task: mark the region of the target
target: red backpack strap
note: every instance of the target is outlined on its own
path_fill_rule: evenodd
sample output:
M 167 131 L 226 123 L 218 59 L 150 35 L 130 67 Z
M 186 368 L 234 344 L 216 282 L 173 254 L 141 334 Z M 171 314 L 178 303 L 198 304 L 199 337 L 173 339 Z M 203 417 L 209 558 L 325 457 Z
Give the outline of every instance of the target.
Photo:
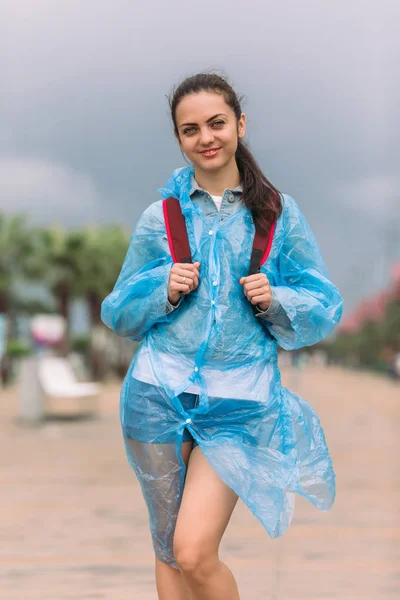
M 180 204 L 178 200 L 172 197 L 163 200 L 163 212 L 169 246 L 172 258 L 175 263 L 192 263 L 192 259 L 186 226 L 185 219 L 182 213 Z
M 266 234 L 260 231 L 257 226 L 254 238 L 250 266 L 248 275 L 250 275 L 258 273 L 262 264 L 266 261 L 270 252 L 274 234 L 276 221 L 272 225 L 268 234 Z M 256 305 L 251 304 L 252 311 L 256 315 L 260 312 L 256 306 Z
M 248 275 L 250 275 L 258 273 L 262 264 L 264 264 L 268 257 L 272 246 L 273 236 L 274 236 L 276 221 L 272 225 L 268 234 L 263 233 L 256 225 L 256 230 L 254 238 L 251 257 L 249 270 Z

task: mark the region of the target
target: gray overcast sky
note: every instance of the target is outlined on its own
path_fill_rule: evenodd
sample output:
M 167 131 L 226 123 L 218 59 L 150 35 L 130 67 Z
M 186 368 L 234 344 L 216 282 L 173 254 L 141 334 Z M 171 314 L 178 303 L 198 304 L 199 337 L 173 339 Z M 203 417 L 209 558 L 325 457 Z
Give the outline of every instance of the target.
M 248 118 L 247 141 L 267 176 L 279 189 L 295 197 L 313 228 L 333 279 L 343 293 L 347 311 L 360 298 L 386 283 L 390 259 L 400 258 L 399 91 L 399 1 L 339 0 L 332 2 L 309 0 L 203 1 L 199 3 L 179 0 L 142 2 L 131 0 L 3 0 L 0 7 L 0 63 L 2 87 L 0 98 L 0 209 L 8 212 L 29 211 L 32 221 L 77 226 L 94 222 L 122 221 L 131 232 L 142 209 L 158 198 L 157 188 L 163 185 L 174 168 L 186 165 L 173 137 L 166 95 L 184 76 L 206 69 L 220 69 L 229 76 L 237 91 L 247 97 L 242 107 Z

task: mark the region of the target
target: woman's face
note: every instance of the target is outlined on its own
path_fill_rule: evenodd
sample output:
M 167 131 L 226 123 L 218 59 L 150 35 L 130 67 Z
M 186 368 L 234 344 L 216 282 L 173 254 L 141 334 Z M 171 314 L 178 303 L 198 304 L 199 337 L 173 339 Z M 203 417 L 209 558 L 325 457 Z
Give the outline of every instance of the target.
M 179 135 L 178 140 L 181 149 L 197 170 L 214 171 L 223 169 L 233 161 L 235 161 L 235 154 L 239 138 L 245 137 L 246 118 L 243 113 L 237 123 L 233 110 L 226 103 L 223 96 L 217 93 L 209 92 L 198 92 L 184 97 L 179 103 L 176 110 L 176 123 Z

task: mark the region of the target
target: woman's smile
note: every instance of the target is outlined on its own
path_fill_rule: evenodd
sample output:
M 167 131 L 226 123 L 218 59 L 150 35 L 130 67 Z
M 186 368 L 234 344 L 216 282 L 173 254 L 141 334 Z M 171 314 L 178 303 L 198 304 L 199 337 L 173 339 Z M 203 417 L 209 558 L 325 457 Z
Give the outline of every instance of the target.
M 211 158 L 215 156 L 221 148 L 212 148 L 200 152 L 204 157 Z

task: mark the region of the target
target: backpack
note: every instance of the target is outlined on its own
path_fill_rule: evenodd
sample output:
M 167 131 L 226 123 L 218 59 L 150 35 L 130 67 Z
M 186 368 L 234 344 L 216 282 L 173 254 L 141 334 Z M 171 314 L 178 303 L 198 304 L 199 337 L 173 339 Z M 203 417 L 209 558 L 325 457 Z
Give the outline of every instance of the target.
M 192 263 L 192 257 L 186 228 L 185 219 L 182 213 L 180 204 L 178 199 L 170 197 L 163 200 L 163 211 L 169 247 L 174 263 Z M 274 222 L 268 234 L 264 234 L 256 225 L 256 230 L 253 243 L 248 276 L 260 272 L 261 265 L 263 265 L 267 259 L 271 249 L 276 223 Z M 255 305 L 251 305 L 255 315 L 259 312 Z

